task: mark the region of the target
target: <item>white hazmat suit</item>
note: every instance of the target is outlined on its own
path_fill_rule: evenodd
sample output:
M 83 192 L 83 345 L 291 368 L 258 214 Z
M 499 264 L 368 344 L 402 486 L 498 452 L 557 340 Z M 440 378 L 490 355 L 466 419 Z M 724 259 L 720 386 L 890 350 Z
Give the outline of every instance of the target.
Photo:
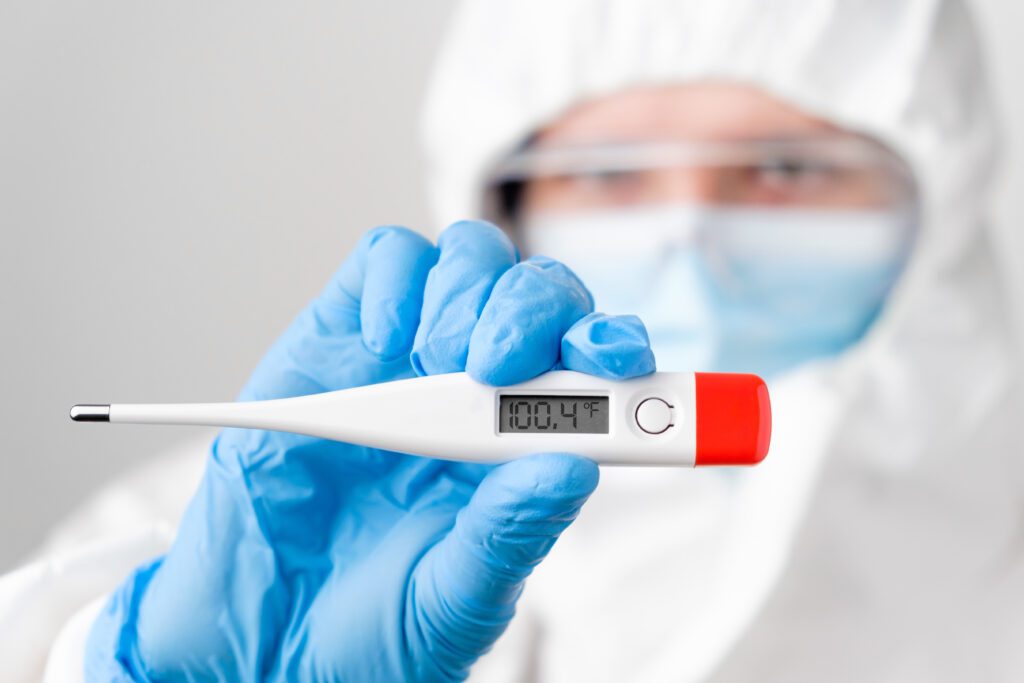
M 471 676 L 480 681 L 682 681 L 697 680 L 855 681 L 1024 680 L 1024 506 L 1024 464 L 1013 436 L 1022 411 L 1011 339 L 984 214 L 997 144 L 993 116 L 970 16 L 955 0 L 573 0 L 497 3 L 480 1 L 462 5 L 441 55 L 426 111 L 425 132 L 438 225 L 481 213 L 487 170 L 538 128 L 580 101 L 639 85 L 722 79 L 746 83 L 841 126 L 874 136 L 902 155 L 916 174 L 921 193 L 922 229 L 915 253 L 882 316 L 865 339 L 838 359 L 805 366 L 772 384 L 775 431 L 769 460 L 751 471 L 725 472 L 605 469 L 599 491 L 528 583 L 516 620 Z M 0 643 L 5 643 L 4 681 L 64 680 L 80 677 L 84 636 L 98 606 L 134 565 L 165 549 L 178 518 L 201 472 L 204 442 L 111 486 L 58 533 L 49 555 L 0 580 Z
M 719 79 L 750 84 L 821 118 L 881 140 L 906 158 L 921 188 L 922 229 L 915 253 L 884 314 L 867 337 L 836 362 L 817 363 L 772 385 L 776 426 L 770 457 L 762 467 L 730 476 L 703 473 L 606 470 L 597 494 L 531 581 L 516 622 L 476 672 L 484 680 L 995 680 L 1024 678 L 1024 548 L 1021 544 L 1022 465 L 1011 427 L 1022 416 L 1001 287 L 997 279 L 984 213 L 996 149 L 995 123 L 971 19 L 961 2 L 933 0 L 769 1 L 569 0 L 562 2 L 465 3 L 445 46 L 427 110 L 425 136 L 431 155 L 432 190 L 441 220 L 480 213 L 487 167 L 576 103 L 640 85 Z

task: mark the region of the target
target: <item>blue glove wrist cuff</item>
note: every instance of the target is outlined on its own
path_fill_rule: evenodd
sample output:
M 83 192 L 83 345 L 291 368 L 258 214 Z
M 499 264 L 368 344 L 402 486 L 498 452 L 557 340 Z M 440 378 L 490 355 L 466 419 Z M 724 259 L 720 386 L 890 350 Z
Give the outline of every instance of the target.
M 111 683 L 146 683 L 149 679 L 143 674 L 144 669 L 137 655 L 135 627 L 139 604 L 151 579 L 163 561 L 162 557 L 139 567 L 117 588 L 92 625 L 86 644 L 84 667 L 85 681 Z

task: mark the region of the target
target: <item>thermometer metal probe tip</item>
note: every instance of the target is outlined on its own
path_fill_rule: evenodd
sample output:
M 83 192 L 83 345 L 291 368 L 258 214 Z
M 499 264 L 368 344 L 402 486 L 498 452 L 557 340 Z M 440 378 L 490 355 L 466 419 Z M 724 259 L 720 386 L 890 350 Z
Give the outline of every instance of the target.
M 72 406 L 70 410 L 70 416 L 71 420 L 81 422 L 110 422 L 110 404 L 82 404 Z

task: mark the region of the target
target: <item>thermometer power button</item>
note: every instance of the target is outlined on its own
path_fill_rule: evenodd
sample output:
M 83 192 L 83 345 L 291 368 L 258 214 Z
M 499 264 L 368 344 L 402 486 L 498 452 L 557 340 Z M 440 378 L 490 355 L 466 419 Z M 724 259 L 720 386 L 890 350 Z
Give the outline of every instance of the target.
M 647 398 L 638 405 L 635 414 L 635 419 L 638 427 L 645 432 L 651 434 L 660 434 L 672 426 L 672 406 L 661 398 Z

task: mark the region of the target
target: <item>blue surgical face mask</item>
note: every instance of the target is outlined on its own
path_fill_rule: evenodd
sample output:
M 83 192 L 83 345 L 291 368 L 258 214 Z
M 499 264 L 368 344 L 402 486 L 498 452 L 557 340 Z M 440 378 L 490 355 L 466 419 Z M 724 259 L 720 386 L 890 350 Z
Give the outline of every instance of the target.
M 890 290 L 902 271 L 913 238 L 915 221 L 912 210 L 859 210 L 768 208 L 728 208 L 680 205 L 617 209 L 589 215 L 532 217 L 521 229 L 522 245 L 527 254 L 542 254 L 563 261 L 573 269 L 593 293 L 598 311 L 638 314 L 647 326 L 659 369 L 752 372 L 770 377 L 811 359 L 838 354 L 859 340 L 877 317 Z

